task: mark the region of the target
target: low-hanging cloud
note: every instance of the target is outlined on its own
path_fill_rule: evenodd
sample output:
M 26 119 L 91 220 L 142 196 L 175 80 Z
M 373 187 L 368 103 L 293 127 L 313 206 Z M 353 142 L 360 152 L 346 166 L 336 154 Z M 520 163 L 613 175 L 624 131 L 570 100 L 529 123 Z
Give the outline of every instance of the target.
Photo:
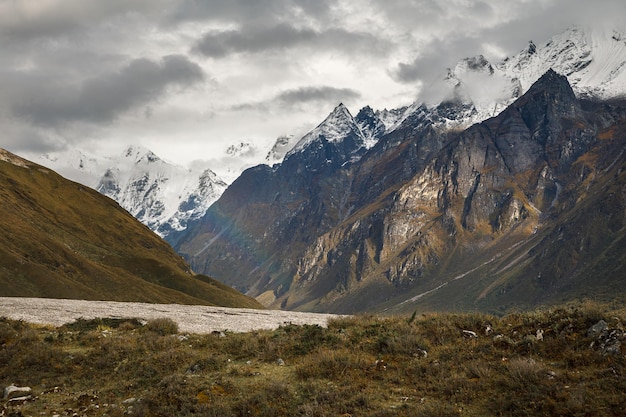
M 42 87 L 42 96 L 33 98 L 29 101 L 16 104 L 13 108 L 13 113 L 19 117 L 29 120 L 38 125 L 53 126 L 66 122 L 80 121 L 100 123 L 112 122 L 121 114 L 138 106 L 144 105 L 162 96 L 170 86 L 190 86 L 205 79 L 205 75 L 200 66 L 181 55 L 170 55 L 162 58 L 160 62 L 142 58 L 132 60 L 129 64 L 116 72 L 105 73 L 86 80 L 80 84 L 75 85 L 66 80 L 52 87 Z
M 368 32 L 350 31 L 340 28 L 330 28 L 323 30 L 318 30 L 308 27 L 301 28 L 285 23 L 280 23 L 272 26 L 245 26 L 237 30 L 210 31 L 197 41 L 193 49 L 194 51 L 211 58 L 222 58 L 234 53 L 261 53 L 271 51 L 279 51 L 294 47 L 308 47 L 333 50 L 339 50 L 349 54 L 356 52 L 364 54 L 384 54 L 390 44 Z
M 333 107 L 341 102 L 348 103 L 361 97 L 361 94 L 356 90 L 348 88 L 338 88 L 330 86 L 303 86 L 292 89 L 284 90 L 271 98 L 260 102 L 244 103 L 232 107 L 231 110 L 247 110 L 268 112 L 273 109 L 288 110 L 301 110 L 305 107 L 311 106 L 320 107 Z
M 149 15 L 162 8 L 167 4 L 169 0 L 135 0 L 131 2 L 124 0 L 90 1 L 77 0 L 22 0 L 18 1 L 0 1 L 0 37 L 13 41 L 26 41 L 37 38 L 48 39 L 52 37 L 66 36 L 81 32 L 87 32 L 96 25 L 128 14 L 132 12 L 144 15 Z
M 182 23 L 190 21 L 227 21 L 240 23 L 245 25 L 254 22 L 261 22 L 268 24 L 283 21 L 292 21 L 304 16 L 320 20 L 327 19 L 331 12 L 335 0 L 257 0 L 253 1 L 245 0 L 181 0 L 167 14 L 166 23 L 173 24 Z
M 348 88 L 337 88 L 329 86 L 307 86 L 294 89 L 286 90 L 277 95 L 273 100 L 283 107 L 296 105 L 301 103 L 314 102 L 321 102 L 337 104 L 340 102 L 348 102 L 352 100 L 357 99 L 361 96 L 358 91 Z
M 453 67 L 460 59 L 477 55 L 481 49 L 481 44 L 479 40 L 468 36 L 464 37 L 451 37 L 447 39 L 433 39 L 427 44 L 422 47 L 420 53 L 412 61 L 400 63 L 390 71 L 391 75 L 399 82 L 410 84 L 420 80 L 424 82 L 428 82 L 445 77 L 448 68 Z

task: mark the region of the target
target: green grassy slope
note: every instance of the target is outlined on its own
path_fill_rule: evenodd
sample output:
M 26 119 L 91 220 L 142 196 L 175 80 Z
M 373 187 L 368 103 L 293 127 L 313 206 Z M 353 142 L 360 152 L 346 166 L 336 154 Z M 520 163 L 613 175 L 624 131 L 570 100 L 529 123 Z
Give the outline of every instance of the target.
M 194 274 L 186 263 L 166 243 L 119 206 L 116 202 L 82 185 L 69 181 L 49 170 L 0 150 L 0 295 L 164 303 L 202 304 L 238 307 L 261 307 L 257 302 L 210 278 Z

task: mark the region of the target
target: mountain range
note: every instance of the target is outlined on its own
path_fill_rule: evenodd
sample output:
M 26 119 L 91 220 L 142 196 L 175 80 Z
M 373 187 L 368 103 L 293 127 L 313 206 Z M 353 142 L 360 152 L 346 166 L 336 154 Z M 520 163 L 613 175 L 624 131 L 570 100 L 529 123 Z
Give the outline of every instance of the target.
M 199 272 L 216 278 L 275 308 L 337 312 L 381 311 L 404 312 L 422 309 L 474 309 L 499 312 L 580 297 L 621 297 L 624 272 L 624 99 L 626 95 L 626 36 L 616 30 L 573 27 L 539 46 L 531 41 L 519 54 L 491 64 L 483 55 L 464 59 L 428 86 L 413 105 L 391 110 L 374 110 L 367 105 L 354 116 L 340 103 L 321 124 L 300 139 L 283 135 L 259 162 L 236 176 L 251 159 L 263 154 L 244 141 L 229 148 L 225 157 L 235 165 L 228 168 L 228 185 L 209 169 L 189 169 L 166 162 L 146 148 L 130 147 L 114 158 L 95 157 L 74 149 L 62 154 L 40 156 L 37 161 L 118 201 L 120 205 L 165 239 Z
M 354 122 L 358 124 L 358 129 L 353 129 L 364 151 L 372 147 L 383 134 L 420 120 L 445 129 L 462 129 L 496 115 L 522 94 L 535 81 L 550 68 L 567 76 L 577 96 L 610 99 L 626 92 L 626 38 L 618 31 L 606 29 L 586 29 L 576 26 L 558 35 L 539 47 L 532 41 L 517 55 L 492 64 L 483 56 L 462 59 L 422 92 L 419 99 L 410 106 L 389 110 L 376 111 L 367 106 L 360 111 Z M 272 166 L 281 163 L 286 156 L 306 147 L 307 142 L 320 135 L 320 129 L 338 129 L 322 133 L 331 140 L 343 141 L 341 126 L 328 120 L 299 140 L 291 136 L 280 136 L 266 154 L 252 143 L 245 141 L 229 146 L 222 159 L 225 166 L 221 168 L 221 178 L 208 166 L 198 169 L 190 169 L 165 161 L 148 149 L 137 146 L 129 147 L 116 156 L 96 156 L 82 150 L 72 149 L 54 154 L 28 155 L 29 159 L 55 170 L 70 179 L 96 189 L 119 202 L 122 206 L 166 240 L 171 231 L 183 231 L 188 221 L 203 216 L 207 209 L 246 168 L 260 164 Z
M 406 108 L 384 113 L 364 108 L 355 117 L 341 104 L 315 129 L 303 137 L 277 166 L 260 165 L 244 171 L 200 219 L 190 222 L 186 230 L 168 235 L 168 239 L 193 267 L 243 291 L 271 307 L 311 311 L 350 312 L 379 310 L 402 312 L 424 309 L 476 309 L 499 312 L 581 297 L 622 297 L 625 271 L 625 201 L 626 41 L 617 31 L 589 32 L 576 27 L 538 47 L 532 41 L 520 54 L 492 66 L 484 57 L 465 59 L 447 73 L 433 95 Z
M 188 265 L 171 247 L 112 200 L 90 188 L 63 178 L 55 172 L 0 149 L 0 229 L 0 295 L 5 296 L 37 297 L 165 303 L 194 304 L 257 308 L 261 307 L 256 301 L 206 276 L 193 273 Z

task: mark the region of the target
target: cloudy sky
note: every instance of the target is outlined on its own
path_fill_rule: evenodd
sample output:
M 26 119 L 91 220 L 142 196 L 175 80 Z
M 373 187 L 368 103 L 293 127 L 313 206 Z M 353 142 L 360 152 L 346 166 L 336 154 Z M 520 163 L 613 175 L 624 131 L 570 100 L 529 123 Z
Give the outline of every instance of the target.
M 300 136 L 317 124 L 341 101 L 355 114 L 366 104 L 378 109 L 399 107 L 416 101 L 421 90 L 461 58 L 481 54 L 494 61 L 522 50 L 530 40 L 541 42 L 575 24 L 599 24 L 625 29 L 626 4 L 625 0 L 483 0 L 91 0 L 0 0 L 0 146 L 20 154 L 51 152 L 77 147 L 97 154 L 119 153 L 126 145 L 139 144 L 176 163 L 187 164 L 195 160 L 217 160 L 229 145 L 249 141 L 265 152 L 278 136 L 288 134 Z

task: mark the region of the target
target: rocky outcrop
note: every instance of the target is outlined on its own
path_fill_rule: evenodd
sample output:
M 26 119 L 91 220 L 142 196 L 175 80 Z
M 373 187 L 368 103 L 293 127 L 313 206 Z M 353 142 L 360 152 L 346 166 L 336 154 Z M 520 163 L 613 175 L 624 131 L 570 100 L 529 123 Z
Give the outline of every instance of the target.
M 593 339 L 590 346 L 603 355 L 619 355 L 621 352 L 621 344 L 625 337 L 624 331 L 622 325 L 618 322 L 616 326 L 610 328 L 606 321 L 601 320 L 587 330 L 587 336 Z
M 3 399 L 9 401 L 30 398 L 33 390 L 29 387 L 23 387 L 12 385 L 10 385 L 4 388 Z

